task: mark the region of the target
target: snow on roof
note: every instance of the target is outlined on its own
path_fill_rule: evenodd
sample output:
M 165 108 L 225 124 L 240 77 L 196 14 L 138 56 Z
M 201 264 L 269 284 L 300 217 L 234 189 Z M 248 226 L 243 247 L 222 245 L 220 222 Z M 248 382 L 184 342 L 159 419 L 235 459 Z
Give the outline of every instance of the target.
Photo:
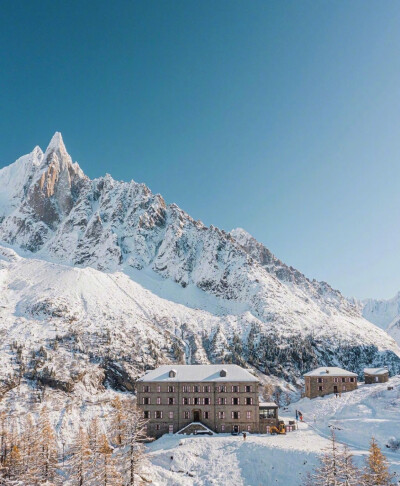
M 274 402 L 260 402 L 259 404 L 259 408 L 278 408 L 278 405 Z
M 365 368 L 364 370 L 364 374 L 373 375 L 382 375 L 388 373 L 389 373 L 388 369 L 382 367 L 380 368 Z
M 303 375 L 306 376 L 312 377 L 325 376 L 357 376 L 357 374 L 343 369 L 338 367 L 321 367 L 316 369 L 305 374 Z
M 224 382 L 228 381 L 245 382 L 258 382 L 257 378 L 251 374 L 245 369 L 237 365 L 177 365 L 163 365 L 154 370 L 148 372 L 138 380 L 145 382 L 152 381 L 156 382 L 160 381 L 181 382 L 210 382 L 219 381 Z M 168 373 L 172 370 L 176 371 L 176 377 L 170 377 Z M 226 376 L 221 376 L 220 371 L 226 370 Z

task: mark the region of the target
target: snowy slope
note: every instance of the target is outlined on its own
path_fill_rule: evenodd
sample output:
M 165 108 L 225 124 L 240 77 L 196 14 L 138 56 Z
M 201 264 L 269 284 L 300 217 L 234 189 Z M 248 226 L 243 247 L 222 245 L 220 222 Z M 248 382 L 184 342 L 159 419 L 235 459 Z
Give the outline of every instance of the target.
M 376 325 L 385 330 L 400 344 L 400 292 L 391 299 L 387 300 L 367 299 L 360 302 L 360 305 L 362 309 L 362 313 L 365 318 Z
M 286 422 L 294 417 L 296 409 L 301 410 L 306 423 L 299 423 L 299 430 L 289 433 L 285 436 L 248 435 L 246 441 L 239 437 L 222 434 L 210 437 L 184 437 L 177 435 L 163 437 L 149 446 L 148 456 L 151 463 L 152 478 L 155 485 L 203 486 L 208 485 L 228 486 L 232 484 L 244 486 L 267 486 L 275 484 L 281 486 L 298 486 L 318 461 L 320 455 L 329 444 L 330 427 L 334 426 L 338 443 L 349 445 L 357 465 L 363 465 L 368 450 L 370 438 L 373 434 L 389 461 L 392 472 L 400 473 L 400 451 L 395 452 L 386 448 L 389 439 L 394 436 L 400 437 L 400 377 L 390 379 L 390 384 L 394 389 L 389 391 L 386 384 L 361 386 L 358 390 L 344 394 L 339 398 L 329 396 L 315 400 L 303 399 L 291 405 L 286 412 L 279 412 Z
M 319 364 L 346 366 L 358 372 L 365 366 L 388 365 L 393 372 L 399 370 L 400 349 L 387 334 L 362 318 L 357 307 L 324 282 L 310 281 L 298 271 L 282 263 L 242 229 L 227 233 L 212 226 L 206 227 L 173 204 L 167 205 L 160 195 L 155 195 L 143 184 L 114 181 L 110 175 L 91 181 L 68 154 L 60 134 L 56 133 L 44 153 L 38 148 L 12 165 L 0 170 L 0 187 L 7 189 L 0 202 L 0 239 L 25 258 L 14 256 L 3 264 L 4 300 L 12 303 L 2 311 L 7 318 L 0 323 L 6 346 L 18 338 L 36 346 L 52 344 L 60 329 L 74 340 L 88 340 L 83 345 L 96 350 L 99 346 L 108 357 L 108 372 L 117 380 L 116 364 L 109 355 L 119 357 L 125 372 L 135 377 L 144 366 L 152 366 L 164 360 L 181 360 L 185 355 L 190 362 L 232 361 L 253 367 L 263 374 L 277 376 L 295 384 L 302 373 Z M 60 346 L 56 353 L 64 353 L 67 361 L 71 355 Z M 118 336 L 114 341 L 108 335 L 113 332 Z

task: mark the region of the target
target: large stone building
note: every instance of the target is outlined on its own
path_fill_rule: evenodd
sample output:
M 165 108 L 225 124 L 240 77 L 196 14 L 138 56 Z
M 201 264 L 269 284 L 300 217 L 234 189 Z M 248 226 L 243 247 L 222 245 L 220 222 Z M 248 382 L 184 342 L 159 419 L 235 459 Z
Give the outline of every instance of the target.
M 137 387 L 138 406 L 143 410 L 144 418 L 149 420 L 147 430 L 149 436 L 158 437 L 166 433 L 175 433 L 192 423 L 201 423 L 214 432 L 267 432 L 268 428 L 278 423 L 277 406 L 272 403 L 259 406 L 258 391 L 259 383 L 257 378 L 244 369 L 236 365 L 227 365 L 165 365 L 149 372 L 138 380 Z
M 320 367 L 304 375 L 305 381 L 305 397 L 312 398 L 323 396 L 329 394 L 340 394 L 357 389 L 357 374 L 337 367 Z
M 384 368 L 365 368 L 364 371 L 365 384 L 379 383 L 383 383 L 388 381 L 389 377 L 389 373 L 388 369 L 383 367 Z

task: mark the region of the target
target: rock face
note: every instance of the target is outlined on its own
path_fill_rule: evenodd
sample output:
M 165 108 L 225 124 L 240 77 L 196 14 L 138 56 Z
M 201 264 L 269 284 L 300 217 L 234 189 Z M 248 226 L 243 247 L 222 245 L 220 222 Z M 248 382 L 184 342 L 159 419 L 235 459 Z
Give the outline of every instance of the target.
M 391 299 L 385 300 L 371 299 L 367 299 L 359 302 L 359 305 L 362 310 L 363 316 L 368 320 L 383 329 L 396 340 L 400 346 L 400 291 Z
M 39 148 L 0 171 L 0 187 L 8 187 L 0 198 L 0 241 L 23 251 L 30 258 L 81 267 L 88 267 L 108 273 L 123 272 L 155 296 L 185 307 L 190 317 L 176 321 L 173 310 L 162 317 L 175 324 L 167 329 L 170 334 L 168 352 L 161 340 L 158 349 L 142 347 L 134 360 L 137 367 L 144 354 L 157 353 L 157 359 L 181 359 L 185 355 L 188 362 L 231 361 L 251 365 L 262 373 L 270 374 L 295 382 L 301 374 L 317 364 L 348 366 L 356 370 L 362 366 L 388 364 L 394 371 L 399 369 L 400 349 L 386 333 L 361 317 L 358 307 L 324 282 L 311 281 L 297 270 L 282 263 L 265 247 L 243 230 L 237 229 L 229 233 L 194 220 L 174 204 L 167 205 L 160 195 L 155 195 L 143 184 L 114 181 L 110 175 L 94 180 L 89 179 L 67 153 L 60 134 L 56 133 L 44 154 Z M 107 382 L 131 387 L 132 375 L 129 366 L 110 360 L 101 370 Z M 71 318 L 58 297 L 55 311 L 46 301 L 46 291 L 28 312 L 65 312 L 65 318 Z M 158 318 L 148 318 L 152 325 L 164 330 Z

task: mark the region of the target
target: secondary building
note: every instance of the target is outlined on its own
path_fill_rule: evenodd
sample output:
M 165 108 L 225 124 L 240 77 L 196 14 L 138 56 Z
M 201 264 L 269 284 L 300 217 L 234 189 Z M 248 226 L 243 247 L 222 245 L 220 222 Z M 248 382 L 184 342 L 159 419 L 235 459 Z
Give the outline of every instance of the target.
M 365 368 L 364 371 L 365 384 L 379 383 L 383 383 L 388 381 L 389 377 L 389 372 L 387 368 L 383 367 L 381 368 Z
M 137 387 L 138 406 L 142 409 L 144 418 L 148 419 L 147 431 L 149 436 L 158 437 L 166 433 L 175 433 L 192 423 L 201 423 L 214 432 L 260 432 L 260 414 L 258 394 L 259 384 L 258 379 L 246 370 L 236 365 L 225 365 L 165 365 L 149 372 L 138 380 Z M 277 405 L 272 404 L 263 404 L 262 412 L 262 428 L 266 431 L 268 426 L 278 425 Z
M 305 381 L 305 396 L 309 398 L 314 398 L 323 396 L 329 394 L 339 394 L 351 391 L 357 388 L 357 374 L 337 367 L 320 367 L 304 375 Z

